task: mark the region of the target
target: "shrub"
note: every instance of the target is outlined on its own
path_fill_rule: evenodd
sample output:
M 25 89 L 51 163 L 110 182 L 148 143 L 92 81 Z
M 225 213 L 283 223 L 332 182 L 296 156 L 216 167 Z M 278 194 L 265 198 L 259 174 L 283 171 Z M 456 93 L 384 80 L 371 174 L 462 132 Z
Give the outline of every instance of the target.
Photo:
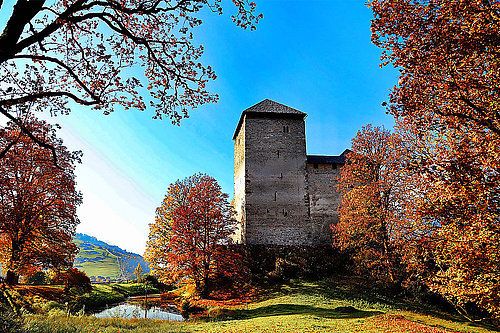
M 214 321 L 224 320 L 228 318 L 231 313 L 231 310 L 224 308 L 217 307 L 213 307 L 208 310 L 208 314 L 209 320 Z
M 64 304 L 59 303 L 55 301 L 49 301 L 45 303 L 44 303 L 42 307 L 42 310 L 45 312 L 49 312 L 52 310 L 63 310 L 63 312 L 66 308 Z
M 67 316 L 67 312 L 61 309 L 53 308 L 55 309 L 51 309 L 48 313 L 48 317 L 50 318 L 54 318 L 65 317 Z
M 11 310 L 4 306 L 0 305 L 0 333 L 15 333 L 19 332 L 19 333 L 23 332 L 22 328 L 21 321 Z
M 91 282 L 88 276 L 84 272 L 80 271 L 76 268 L 71 268 L 64 271 L 56 271 L 53 273 L 51 273 L 50 279 L 53 284 L 64 284 L 64 290 L 67 294 L 72 288 L 76 289 L 77 293 L 81 293 L 90 292 L 92 288 Z
M 31 275 L 23 277 L 23 278 L 22 282 L 29 285 L 46 285 L 48 280 L 46 274 L 42 271 L 38 271 Z

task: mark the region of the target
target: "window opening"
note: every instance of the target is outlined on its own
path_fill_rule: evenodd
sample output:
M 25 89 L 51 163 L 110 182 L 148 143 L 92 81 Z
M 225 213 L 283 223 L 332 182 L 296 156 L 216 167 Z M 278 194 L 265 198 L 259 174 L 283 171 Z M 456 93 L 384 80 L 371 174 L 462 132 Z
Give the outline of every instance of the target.
M 274 201 L 278 200 L 277 199 L 277 193 L 275 190 L 274 197 Z
M 314 163 L 316 164 L 313 165 L 314 169 L 318 169 L 318 164 Z
M 332 164 L 332 169 L 337 169 L 337 165 L 336 164 Z

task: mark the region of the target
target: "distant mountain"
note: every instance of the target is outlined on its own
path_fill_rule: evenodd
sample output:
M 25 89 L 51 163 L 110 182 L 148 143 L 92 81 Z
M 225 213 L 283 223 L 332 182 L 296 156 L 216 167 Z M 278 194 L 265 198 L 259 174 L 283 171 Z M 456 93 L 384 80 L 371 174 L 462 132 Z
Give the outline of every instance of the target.
M 85 234 L 77 233 L 73 241 L 79 248 L 79 252 L 74 261 L 74 267 L 86 272 L 87 275 L 94 281 L 111 279 L 114 280 L 120 279 L 125 280 L 135 278 L 134 271 L 139 262 L 143 269 L 143 273 L 149 273 L 148 263 L 144 261 L 143 256 L 123 250 L 117 246 L 110 245 L 91 236 Z

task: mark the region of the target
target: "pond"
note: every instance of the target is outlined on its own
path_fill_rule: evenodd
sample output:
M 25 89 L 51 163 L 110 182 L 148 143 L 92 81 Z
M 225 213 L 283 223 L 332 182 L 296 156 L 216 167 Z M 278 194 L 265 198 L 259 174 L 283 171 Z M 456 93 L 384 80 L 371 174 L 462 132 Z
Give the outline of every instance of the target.
M 134 319 L 138 319 L 145 318 L 145 309 L 139 305 L 130 303 L 123 303 L 118 305 L 117 305 L 100 312 L 94 314 L 95 317 L 102 318 L 115 318 Z M 147 319 L 155 319 L 175 321 L 183 321 L 184 319 L 181 314 L 175 313 L 176 309 L 172 308 L 172 311 L 167 310 L 157 307 L 152 307 L 147 309 Z

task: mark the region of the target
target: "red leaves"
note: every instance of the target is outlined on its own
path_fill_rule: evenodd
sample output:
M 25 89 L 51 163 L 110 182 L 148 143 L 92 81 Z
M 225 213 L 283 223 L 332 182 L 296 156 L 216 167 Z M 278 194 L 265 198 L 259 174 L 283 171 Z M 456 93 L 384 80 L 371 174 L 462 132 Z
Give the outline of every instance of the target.
M 391 63 L 400 69 L 400 81 L 391 93 L 389 110 L 396 117 L 398 130 L 402 137 L 405 148 L 403 171 L 412 181 L 406 184 L 405 214 L 400 217 L 404 222 L 403 237 L 398 240 L 405 249 L 403 258 L 407 263 L 409 271 L 460 307 L 470 301 L 499 318 L 500 261 L 499 257 L 500 229 L 498 221 L 500 217 L 500 67 L 500 30 L 499 1 L 438 0 L 434 1 L 407 0 L 397 1 L 375 0 L 369 4 L 376 16 L 372 22 L 372 41 L 383 49 L 382 64 Z
M 397 149 L 398 137 L 381 128 L 368 125 L 360 130 L 352 143 L 352 152 L 348 153 L 346 164 L 342 167 L 338 187 L 342 195 L 342 199 L 339 211 L 340 221 L 331 227 L 334 233 L 334 243 L 345 250 L 354 250 L 359 269 L 365 267 L 378 278 L 386 278 L 393 279 L 393 245 L 390 240 L 392 228 L 394 221 L 394 197 L 391 192 L 396 183 L 391 165 L 398 159 Z
M 48 8 L 39 8 L 33 5 L 26 5 L 33 13 L 34 18 L 11 17 L 0 41 L 4 46 L 0 52 L 0 75 L 6 88 L 11 88 L 9 92 L 0 89 L 0 107 L 8 108 L 8 112 L 15 113 L 13 105 L 29 105 L 40 111 L 48 111 L 54 113 L 70 113 L 66 104 L 69 100 L 101 110 L 107 115 L 118 107 L 145 110 L 144 93 L 137 85 L 129 84 L 126 79 L 130 74 L 130 68 L 142 66 L 152 100 L 150 104 L 156 111 L 155 118 L 169 117 L 176 125 L 186 116 L 189 108 L 194 108 L 205 103 L 216 102 L 218 97 L 205 88 L 208 82 L 215 79 L 215 73 L 210 67 L 197 62 L 203 54 L 203 46 L 193 45 L 193 28 L 202 24 L 199 13 L 204 8 L 210 12 L 222 13 L 222 7 L 219 0 L 173 1 L 65 1 L 57 1 Z M 254 14 L 256 4 L 245 1 L 236 0 L 238 26 L 255 28 L 254 24 L 263 16 Z M 33 65 L 24 74 L 18 66 Z M 33 81 L 34 74 L 40 77 Z
M 232 217 L 234 213 L 227 200 L 229 196 L 222 192 L 216 180 L 208 175 L 197 174 L 171 184 L 161 206 L 157 208 L 155 223 L 150 225 L 150 233 L 145 258 L 152 263 L 152 268 L 164 280 L 175 282 L 190 282 L 195 285 L 197 291 L 202 297 L 207 296 L 212 282 L 217 275 L 233 274 L 238 271 L 230 262 L 237 261 L 239 257 L 226 249 L 226 245 L 230 242 L 230 236 L 234 233 L 235 221 Z
M 15 125 L 8 125 L 0 137 L 0 150 L 19 136 L 15 144 L 0 161 L 0 196 L 1 200 L 0 211 L 0 258 L 3 269 L 17 275 L 30 273 L 42 269 L 57 266 L 70 266 L 77 249 L 71 240 L 78 222 L 75 209 L 81 202 L 81 195 L 75 188 L 74 168 L 80 157 L 80 153 L 69 152 L 63 145 L 61 140 L 56 138 L 55 132 L 50 125 L 30 117 L 25 125 L 38 138 L 55 148 L 60 168 L 54 165 L 50 150 L 40 147 L 25 135 L 19 135 Z
M 435 122 L 434 115 L 442 116 L 451 123 L 464 120 L 470 121 L 477 129 L 486 128 L 500 135 L 499 111 L 500 93 L 498 88 L 500 80 L 500 61 L 495 52 L 500 46 L 500 31 L 499 2 L 479 1 L 471 2 L 467 0 L 453 1 L 440 0 L 431 2 L 405 0 L 407 1 L 373 1 L 370 5 L 376 18 L 372 21 L 372 41 L 384 50 L 382 60 L 384 64 L 391 63 L 402 70 L 399 84 L 391 96 L 391 112 L 398 117 L 426 117 L 426 122 Z

